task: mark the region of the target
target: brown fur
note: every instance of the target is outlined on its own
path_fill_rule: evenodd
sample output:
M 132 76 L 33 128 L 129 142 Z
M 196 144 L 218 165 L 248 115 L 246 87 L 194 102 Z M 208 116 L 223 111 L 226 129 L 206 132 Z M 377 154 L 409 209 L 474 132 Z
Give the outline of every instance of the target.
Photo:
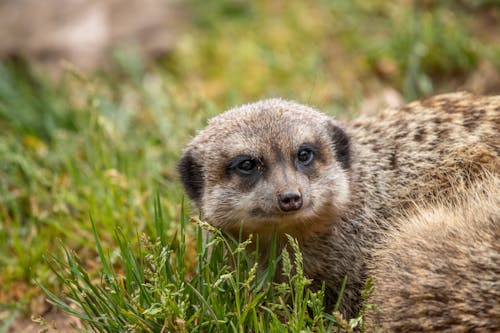
M 287 232 L 298 239 L 304 258 L 305 273 L 319 285 L 325 280 L 326 288 L 327 308 L 334 303 L 343 278 L 348 275 L 348 283 L 341 308 L 344 315 L 353 316 L 359 308 L 360 295 L 366 276 L 366 260 L 370 258 L 373 248 L 380 242 L 394 218 L 406 212 L 411 205 L 447 196 L 452 200 L 451 189 L 467 188 L 470 183 L 478 180 L 486 169 L 495 174 L 499 171 L 500 111 L 500 97 L 477 97 L 464 93 L 437 96 L 422 102 L 414 102 L 400 109 L 389 110 L 342 125 L 316 110 L 296 103 L 275 99 L 263 101 L 233 109 L 211 120 L 208 127 L 199 133 L 187 147 L 179 167 L 181 178 L 188 194 L 202 211 L 205 219 L 214 226 L 236 234 L 242 225 L 244 233 L 258 233 L 261 240 L 270 239 L 273 230 L 277 230 L 280 236 Z M 283 212 L 277 203 L 278 195 L 289 190 L 299 192 L 303 199 L 303 208 L 292 212 Z M 252 177 L 244 176 L 235 171 L 234 164 L 241 160 L 241 156 L 252 157 L 258 167 Z M 315 146 L 314 161 L 305 168 L 297 162 L 298 152 L 306 143 Z
M 500 177 L 492 176 L 464 193 L 457 193 L 458 202 L 451 204 L 442 198 L 440 203 L 418 208 L 407 218 L 403 218 L 394 223 L 401 228 L 390 231 L 382 244 L 377 248 L 371 261 L 369 273 L 374 278 L 375 291 L 368 302 L 376 305 L 376 309 L 367 313 L 368 327 L 376 331 L 376 326 L 383 332 L 498 332 L 500 326 Z

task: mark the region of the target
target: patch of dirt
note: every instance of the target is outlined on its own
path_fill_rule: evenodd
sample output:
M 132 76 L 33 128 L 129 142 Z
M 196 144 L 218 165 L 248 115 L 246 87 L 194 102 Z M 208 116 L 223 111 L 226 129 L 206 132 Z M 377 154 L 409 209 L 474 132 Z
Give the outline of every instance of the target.
M 53 308 L 50 311 L 42 316 L 30 318 L 23 315 L 19 315 L 8 329 L 6 333 L 32 333 L 45 332 L 50 333 L 55 332 L 64 333 L 77 331 L 77 328 L 83 328 L 81 321 L 77 318 L 71 317 Z
M 362 100 L 360 107 L 360 115 L 373 115 L 378 113 L 382 110 L 388 108 L 397 108 L 403 106 L 405 103 L 403 96 L 399 92 L 392 88 L 388 87 L 385 87 L 374 93 L 371 94 Z
M 484 62 L 480 63 L 478 67 L 475 71 L 471 73 L 464 85 L 464 89 L 473 92 L 477 94 L 498 94 L 500 90 L 500 69 L 490 62 L 485 60 Z
M 20 56 L 49 67 L 59 68 L 61 60 L 66 60 L 74 64 L 79 68 L 91 70 L 106 63 L 114 46 L 128 45 L 146 59 L 150 59 L 169 51 L 173 45 L 180 26 L 185 19 L 185 11 L 176 0 L 15 0 L 1 0 L 0 5 L 0 58 Z

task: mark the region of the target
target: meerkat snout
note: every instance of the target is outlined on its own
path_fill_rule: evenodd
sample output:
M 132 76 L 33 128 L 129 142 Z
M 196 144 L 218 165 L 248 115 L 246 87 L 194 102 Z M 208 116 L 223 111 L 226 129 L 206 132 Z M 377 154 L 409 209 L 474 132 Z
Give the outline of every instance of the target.
M 287 191 L 283 193 L 278 194 L 278 201 L 280 209 L 285 212 L 293 211 L 298 210 L 302 207 L 303 202 L 301 193 L 299 191 L 295 191 L 291 190 L 293 191 Z

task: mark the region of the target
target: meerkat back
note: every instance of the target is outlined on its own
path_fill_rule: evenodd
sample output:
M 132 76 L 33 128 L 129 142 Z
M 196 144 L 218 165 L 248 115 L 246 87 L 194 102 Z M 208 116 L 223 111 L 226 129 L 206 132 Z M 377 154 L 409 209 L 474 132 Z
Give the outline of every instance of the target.
M 367 314 L 369 331 L 394 332 L 499 332 L 500 325 L 500 176 L 490 175 L 464 193 L 458 195 L 462 198 L 454 203 L 431 204 L 426 208 L 420 207 L 407 218 L 400 221 L 400 229 L 391 231 L 384 243 L 376 250 L 371 261 L 370 275 L 374 277 L 375 291 L 368 302 L 377 306 Z

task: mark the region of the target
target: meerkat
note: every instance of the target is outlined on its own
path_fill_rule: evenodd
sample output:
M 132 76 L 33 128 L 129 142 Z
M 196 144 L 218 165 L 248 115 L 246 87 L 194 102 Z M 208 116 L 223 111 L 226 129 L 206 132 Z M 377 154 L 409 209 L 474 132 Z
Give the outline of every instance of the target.
M 499 173 L 500 97 L 476 97 L 464 92 L 437 96 L 420 102 L 414 102 L 398 109 L 390 109 L 343 124 L 310 107 L 281 99 L 270 99 L 234 108 L 211 119 L 206 129 L 202 130 L 187 146 L 178 166 L 180 177 L 187 194 L 201 211 L 205 220 L 214 226 L 236 236 L 240 233 L 258 235 L 261 249 L 271 242 L 273 233 L 278 233 L 278 246 L 286 244 L 285 233 L 298 239 L 303 257 L 305 274 L 314 281 L 313 288 L 325 285 L 326 310 L 331 309 L 335 302 L 344 277 L 348 278 L 340 309 L 347 318 L 357 314 L 367 273 L 367 261 L 394 219 L 415 203 L 450 196 L 450 189 L 467 188 L 469 184 L 481 178 L 484 172 Z
M 439 198 L 437 203 L 428 203 L 415 209 L 409 216 L 395 223 L 400 228 L 394 228 L 374 251 L 369 263 L 369 273 L 374 279 L 375 290 L 367 302 L 376 305 L 366 313 L 368 331 L 393 332 L 499 332 L 500 325 L 500 177 L 492 175 L 475 184 L 465 193 L 457 194 L 458 200 L 453 204 Z

